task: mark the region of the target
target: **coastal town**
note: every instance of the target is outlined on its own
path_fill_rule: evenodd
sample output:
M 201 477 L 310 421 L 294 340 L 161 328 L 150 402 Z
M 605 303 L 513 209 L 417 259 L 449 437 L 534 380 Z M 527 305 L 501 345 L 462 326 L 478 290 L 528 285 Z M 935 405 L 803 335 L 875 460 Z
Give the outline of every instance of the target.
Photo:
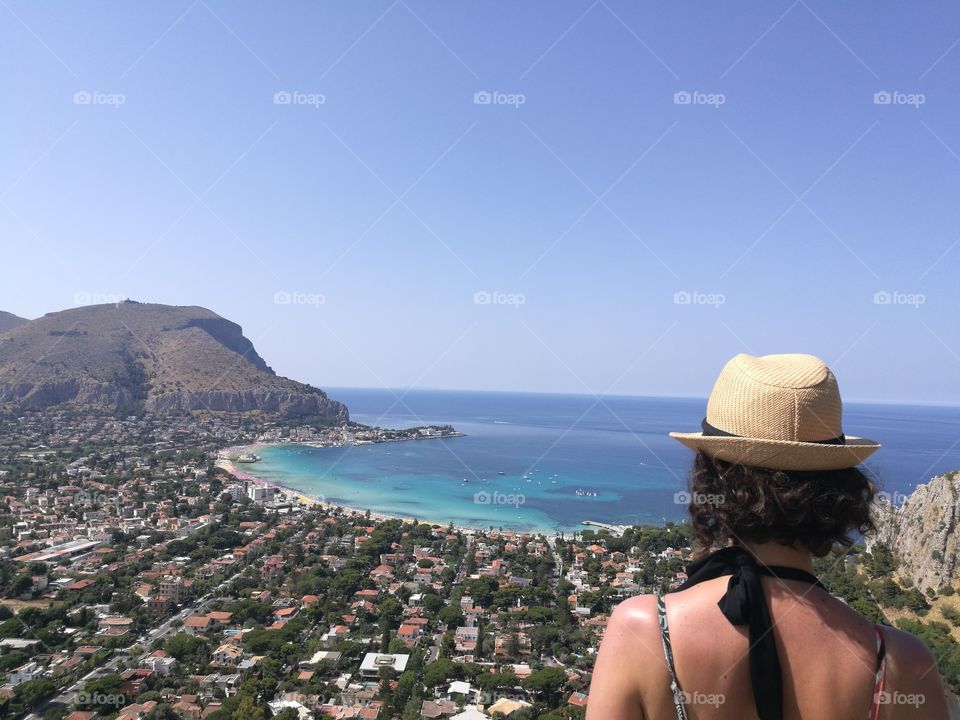
M 5 419 L 0 448 L 0 717 L 81 720 L 230 720 L 354 718 L 483 720 L 487 718 L 575 720 L 584 718 L 594 660 L 613 607 L 627 596 L 666 591 L 683 583 L 691 549 L 689 526 L 590 528 L 570 537 L 439 525 L 317 504 L 295 493 L 244 478 L 221 464 L 223 448 L 258 442 L 306 441 L 307 430 L 296 426 L 264 428 L 244 416 L 99 418 L 69 413 L 25 414 Z M 880 614 L 870 582 L 890 582 L 878 549 L 863 562 L 854 554 L 821 569 L 861 609 Z M 884 601 L 921 614 L 929 597 L 894 587 Z M 322 436 L 320 442 L 351 442 L 341 429 Z
M 303 431 L 257 429 L 243 417 L 184 418 L 181 422 L 143 417 L 115 419 L 49 413 L 8 419 L 0 454 L 3 511 L 0 526 L 0 717 L 95 718 L 312 718 L 582 718 L 592 663 L 612 605 L 629 595 L 663 589 L 682 581 L 689 540 L 683 526 L 612 533 L 586 530 L 576 538 L 475 530 L 396 519 L 376 519 L 364 512 L 321 506 L 290 492 L 239 479 L 217 464 L 222 446 L 303 436 Z

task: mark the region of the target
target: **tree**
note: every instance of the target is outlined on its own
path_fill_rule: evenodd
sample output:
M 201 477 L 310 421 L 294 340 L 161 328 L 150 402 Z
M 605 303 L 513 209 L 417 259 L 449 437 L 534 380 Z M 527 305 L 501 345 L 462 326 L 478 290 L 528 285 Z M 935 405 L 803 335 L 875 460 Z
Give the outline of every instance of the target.
M 18 701 L 26 708 L 33 708 L 56 691 L 56 686 L 52 681 L 45 679 L 27 681 L 18 685 L 14 689 L 14 693 Z
M 896 561 L 889 547 L 883 543 L 875 543 L 870 553 L 866 554 L 865 565 L 865 569 L 868 575 L 873 578 L 882 578 L 890 575 L 896 567 Z
M 447 659 L 440 659 L 427 665 L 424 672 L 423 681 L 427 687 L 437 687 L 445 683 L 448 679 L 454 675 L 456 666 L 453 662 Z
M 189 660 L 196 663 L 202 662 L 206 656 L 207 647 L 205 642 L 200 638 L 181 632 L 170 637 L 164 644 L 164 650 L 172 657 L 181 662 Z
M 391 636 L 391 631 L 388 623 L 384 618 L 381 622 L 381 652 L 385 653 L 389 652 Z
M 558 667 L 546 667 L 534 672 L 522 683 L 524 688 L 541 696 L 548 705 L 553 705 L 557 704 L 560 689 L 564 686 L 566 679 L 565 671 Z
M 257 706 L 252 698 L 248 696 L 244 696 L 240 701 L 236 709 L 233 713 L 233 720 L 266 720 L 266 715 L 263 708 Z

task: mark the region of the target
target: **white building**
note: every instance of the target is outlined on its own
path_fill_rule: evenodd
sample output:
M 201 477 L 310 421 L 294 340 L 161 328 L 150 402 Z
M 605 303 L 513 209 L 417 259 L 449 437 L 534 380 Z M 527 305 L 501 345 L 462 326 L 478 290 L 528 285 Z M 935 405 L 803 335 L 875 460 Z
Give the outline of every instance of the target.
M 276 490 L 272 487 L 267 487 L 250 484 L 247 489 L 247 494 L 250 499 L 255 502 L 268 502 L 274 498 Z
M 366 678 L 375 679 L 379 676 L 379 673 L 382 668 L 389 668 L 398 674 L 403 672 L 411 655 L 404 654 L 367 653 L 362 662 L 360 668 L 361 675 Z
M 8 675 L 8 685 L 15 687 L 25 682 L 40 679 L 43 675 L 43 669 L 35 662 L 29 662 L 11 671 Z

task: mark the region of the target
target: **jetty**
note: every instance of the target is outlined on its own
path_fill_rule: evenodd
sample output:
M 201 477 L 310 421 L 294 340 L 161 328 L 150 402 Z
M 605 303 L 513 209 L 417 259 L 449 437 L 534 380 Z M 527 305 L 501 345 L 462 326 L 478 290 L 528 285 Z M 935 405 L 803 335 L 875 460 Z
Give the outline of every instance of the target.
M 620 538 L 630 526 L 628 525 L 619 525 L 613 524 L 590 520 L 585 520 L 580 523 L 583 525 L 601 528 L 601 529 L 605 529 L 615 536 Z

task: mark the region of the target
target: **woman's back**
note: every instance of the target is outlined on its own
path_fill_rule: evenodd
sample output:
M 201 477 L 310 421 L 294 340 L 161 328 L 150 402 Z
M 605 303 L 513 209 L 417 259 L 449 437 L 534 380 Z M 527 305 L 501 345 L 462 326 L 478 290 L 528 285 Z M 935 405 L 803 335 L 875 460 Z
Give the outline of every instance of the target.
M 784 719 L 868 718 L 878 661 L 875 630 L 870 622 L 818 588 L 801 582 L 763 578 L 764 592 L 773 622 L 773 632 L 782 669 Z M 666 597 L 665 602 L 679 685 L 692 692 L 703 687 L 727 701 L 720 717 L 755 718 L 748 662 L 747 628 L 731 626 L 718 610 L 717 602 L 727 588 L 727 578 L 718 578 Z M 688 714 L 689 718 L 711 717 L 712 707 L 702 714 L 694 707 Z
M 769 608 L 781 668 L 784 720 L 865 720 L 870 717 L 879 660 L 874 626 L 864 617 L 817 587 L 798 581 L 762 578 L 763 591 Z M 688 720 L 750 720 L 757 719 L 749 665 L 749 644 L 746 627 L 731 625 L 716 605 L 727 589 L 729 578 L 721 577 L 665 596 L 666 615 L 677 678 Z M 677 716 L 667 662 L 665 658 L 655 596 L 639 596 L 621 604 L 612 617 L 597 665 L 590 697 L 589 720 L 627 720 L 635 718 L 675 720 Z M 916 637 L 885 627 L 886 672 L 878 717 L 882 719 L 923 718 L 934 720 L 947 717 L 942 687 L 930 653 Z M 606 681 L 620 668 L 628 685 L 635 682 L 633 701 L 606 703 L 602 693 L 623 699 L 625 688 L 615 680 L 609 689 L 596 682 L 597 675 Z
M 813 575 L 812 557 L 826 557 L 835 546 L 847 546 L 874 529 L 871 506 L 877 488 L 858 466 L 881 446 L 870 439 L 845 434 L 842 424 L 842 403 L 836 378 L 822 360 L 811 355 L 789 354 L 755 357 L 740 353 L 724 366 L 711 392 L 700 431 L 670 434 L 695 452 L 689 490 L 691 545 L 706 554 L 686 569 L 689 576 L 682 589 L 661 599 L 645 595 L 623 602 L 611 617 L 594 669 L 587 714 L 589 720 L 754 720 L 899 720 L 910 718 L 948 720 L 942 681 L 931 653 L 918 639 L 894 629 L 878 629 L 827 591 Z

